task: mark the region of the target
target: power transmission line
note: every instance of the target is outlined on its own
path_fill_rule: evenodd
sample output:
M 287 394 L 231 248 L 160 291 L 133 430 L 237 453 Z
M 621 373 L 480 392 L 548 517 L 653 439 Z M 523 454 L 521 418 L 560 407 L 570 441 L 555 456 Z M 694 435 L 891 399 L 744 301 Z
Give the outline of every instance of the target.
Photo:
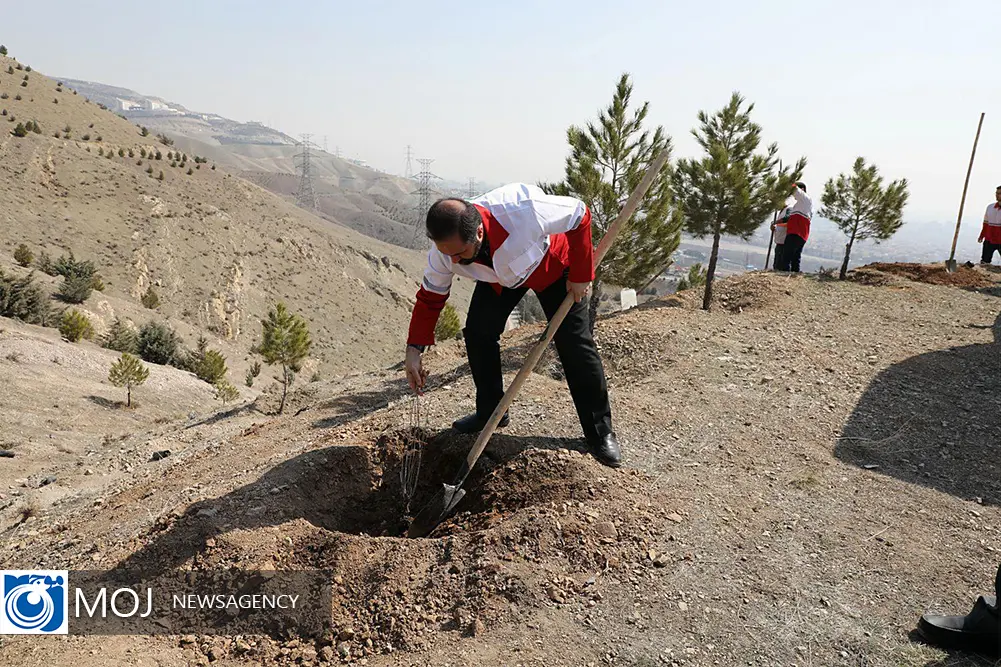
M 311 134 L 302 134 L 300 144 L 301 152 L 295 156 L 294 160 L 299 178 L 298 188 L 295 194 L 297 206 L 315 211 L 318 209 L 317 199 L 313 185 L 310 157 L 311 141 Z
M 421 158 L 416 161 L 420 164 L 421 170 L 416 176 L 419 185 L 418 190 L 414 192 L 418 197 L 414 218 L 414 227 L 413 246 L 418 249 L 425 249 L 429 246 L 425 231 L 425 219 L 432 203 L 432 181 L 439 178 L 430 171 L 430 166 L 434 159 Z
M 407 145 L 405 174 L 405 178 L 409 179 L 413 177 L 412 160 L 412 150 L 410 145 Z

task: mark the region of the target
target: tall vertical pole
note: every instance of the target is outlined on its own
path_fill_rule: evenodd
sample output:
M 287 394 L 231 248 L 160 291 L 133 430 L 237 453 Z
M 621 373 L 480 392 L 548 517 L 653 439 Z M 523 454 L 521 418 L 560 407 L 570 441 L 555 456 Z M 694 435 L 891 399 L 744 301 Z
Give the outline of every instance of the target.
M 771 254 L 774 237 L 774 229 L 771 230 L 768 247 L 766 254 L 766 258 L 765 263 L 763 270 L 768 270 Z M 778 210 L 774 212 L 772 227 L 773 227 L 777 221 Z M 779 164 L 779 169 L 780 175 L 782 170 L 782 162 L 780 159 Z
M 946 263 L 947 270 L 951 272 L 956 270 L 955 252 L 958 239 L 968 186 L 977 147 L 985 114 L 985 112 L 982 112 L 979 121 L 964 185 L 958 217 L 949 259 Z

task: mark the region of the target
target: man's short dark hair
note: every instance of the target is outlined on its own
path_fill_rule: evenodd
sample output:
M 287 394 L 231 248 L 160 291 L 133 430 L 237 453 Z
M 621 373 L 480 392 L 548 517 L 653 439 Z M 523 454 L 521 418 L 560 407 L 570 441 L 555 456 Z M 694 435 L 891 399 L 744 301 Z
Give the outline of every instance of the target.
M 795 185 L 801 189 L 805 192 L 807 191 L 807 188 L 805 183 L 801 181 L 795 183 Z
M 482 221 L 480 214 L 475 206 L 464 200 L 457 198 L 445 198 L 439 200 L 432 205 L 428 212 L 426 220 L 427 236 L 434 241 L 441 241 L 451 238 L 457 234 L 464 243 L 471 243 L 476 241 L 478 229 Z

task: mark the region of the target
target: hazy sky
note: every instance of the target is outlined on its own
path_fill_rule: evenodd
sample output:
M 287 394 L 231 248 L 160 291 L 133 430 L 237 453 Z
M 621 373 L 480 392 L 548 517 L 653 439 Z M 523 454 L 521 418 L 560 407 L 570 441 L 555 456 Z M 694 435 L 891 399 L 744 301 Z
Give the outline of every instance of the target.
M 567 125 L 588 121 L 609 99 L 620 72 L 633 75 L 636 100 L 650 100 L 650 118 L 675 137 L 676 157 L 696 154 L 690 134 L 698 109 L 718 109 L 736 89 L 756 104 L 755 118 L 789 160 L 804 154 L 810 160 L 805 179 L 818 194 L 825 179 L 849 168 L 857 154 L 877 163 L 888 178 L 909 178 L 912 195 L 905 220 L 955 220 L 979 112 L 987 111 L 963 221 L 973 233 L 1001 178 L 1001 1 L 966 1 L 712 2 L 605 1 L 539 2 L 306 2 L 210 1 L 132 2 L 39 0 L 14 12 L 0 38 L 15 56 L 46 74 L 118 85 L 239 120 L 260 120 L 289 133 L 327 134 L 330 147 L 391 172 L 402 173 L 407 143 L 418 157 L 434 157 L 433 172 L 455 180 L 473 176 L 490 182 L 551 180 L 561 177 Z

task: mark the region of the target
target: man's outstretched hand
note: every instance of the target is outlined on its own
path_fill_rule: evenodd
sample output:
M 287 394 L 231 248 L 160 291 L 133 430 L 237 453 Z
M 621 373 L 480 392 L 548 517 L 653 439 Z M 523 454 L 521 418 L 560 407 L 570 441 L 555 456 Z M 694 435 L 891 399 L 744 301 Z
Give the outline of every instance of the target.
M 591 286 L 591 282 L 582 282 L 582 283 L 567 281 L 567 292 L 573 294 L 575 302 L 581 302 L 587 294 Z
M 408 346 L 406 351 L 405 364 L 405 368 L 407 379 L 412 390 L 418 394 L 422 394 L 427 380 L 427 373 L 422 364 L 421 352 L 416 348 Z

